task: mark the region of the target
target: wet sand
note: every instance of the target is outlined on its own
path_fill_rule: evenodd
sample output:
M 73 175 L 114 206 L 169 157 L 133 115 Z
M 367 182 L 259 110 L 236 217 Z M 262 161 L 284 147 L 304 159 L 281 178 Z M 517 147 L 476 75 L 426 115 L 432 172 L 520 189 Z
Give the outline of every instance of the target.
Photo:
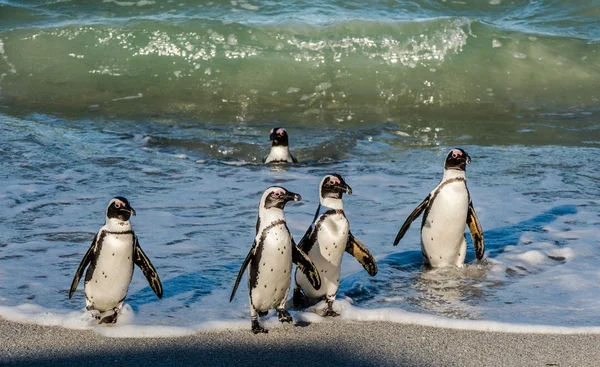
M 490 366 L 598 366 L 600 362 L 600 335 L 574 335 L 528 334 L 469 331 L 380 322 L 341 322 L 337 320 L 301 326 L 288 325 L 271 329 L 268 334 L 254 335 L 248 330 L 212 332 L 200 332 L 191 336 L 172 338 L 108 338 L 88 330 L 79 330 L 15 323 L 0 319 L 0 365 L 37 366 L 81 365 L 85 366 L 134 365 L 157 366 L 289 366 Z

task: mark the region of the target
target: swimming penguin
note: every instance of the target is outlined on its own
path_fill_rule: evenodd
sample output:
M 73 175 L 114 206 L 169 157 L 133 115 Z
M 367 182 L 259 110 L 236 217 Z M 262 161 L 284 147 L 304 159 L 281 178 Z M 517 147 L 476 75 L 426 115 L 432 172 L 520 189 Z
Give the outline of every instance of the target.
M 317 289 L 321 288 L 321 279 L 314 265 L 304 252 L 297 247 L 287 227 L 283 211 L 285 204 L 289 201 L 301 201 L 300 195 L 288 191 L 281 187 L 274 186 L 268 188 L 264 193 L 260 201 L 255 240 L 251 249 L 244 261 L 238 274 L 230 299 L 232 301 L 244 272 L 249 264 L 249 293 L 251 313 L 252 333 L 265 333 L 269 332 L 258 323 L 258 316 L 265 316 L 271 308 L 276 308 L 279 322 L 293 322 L 292 318 L 285 308 L 286 299 L 289 292 L 291 279 L 292 263 L 296 264 L 301 273 L 305 275 L 311 285 Z
M 109 203 L 106 210 L 106 223 L 95 236 L 90 247 L 80 263 L 70 287 L 69 298 L 71 298 L 77 287 L 84 270 L 88 267 L 84 283 L 86 302 L 86 309 L 93 312 L 100 323 L 115 323 L 121 308 L 133 275 L 134 264 L 140 267 L 150 286 L 158 298 L 162 298 L 163 290 L 159 277 L 154 267 L 141 248 L 137 237 L 133 231 L 129 219 L 137 214 L 125 197 L 115 197 Z
M 333 310 L 333 305 L 339 285 L 340 279 L 341 264 L 344 251 L 355 257 L 362 265 L 369 275 L 374 276 L 377 272 L 377 266 L 375 260 L 366 247 L 351 234 L 349 227 L 349 223 L 345 215 L 342 197 L 343 193 L 351 194 L 352 190 L 339 174 L 331 174 L 324 177 L 320 184 L 320 202 L 311 225 L 298 245 L 314 263 L 320 273 L 322 282 L 321 290 L 313 287 L 303 273 L 296 271 L 295 278 L 296 285 L 293 296 L 293 303 L 296 307 L 305 303 L 305 297 L 314 300 L 319 300 L 325 296 L 327 304 L 324 316 L 338 316 L 339 314 Z
M 473 207 L 472 201 L 466 183 L 466 165 L 472 161 L 470 157 L 464 150 L 456 148 L 450 151 L 446 157 L 443 177 L 440 183 L 414 210 L 405 221 L 395 239 L 394 246 L 396 246 L 409 228 L 411 223 L 424 211 L 421 227 L 421 245 L 424 262 L 433 267 L 441 267 L 451 265 L 463 267 L 466 252 L 465 223 L 469 228 L 478 260 L 482 260 L 484 253 L 484 240 L 481 225 Z
M 286 162 L 291 163 L 298 163 L 297 159 L 290 153 L 289 148 L 289 142 L 288 135 L 285 129 L 281 127 L 276 127 L 270 130 L 270 139 L 272 142 L 270 153 L 263 159 L 263 163 L 282 163 Z

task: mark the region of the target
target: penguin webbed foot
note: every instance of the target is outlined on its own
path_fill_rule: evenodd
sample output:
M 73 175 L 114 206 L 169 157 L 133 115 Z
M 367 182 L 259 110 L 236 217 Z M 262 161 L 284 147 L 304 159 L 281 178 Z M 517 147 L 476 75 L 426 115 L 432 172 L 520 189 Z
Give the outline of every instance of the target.
M 325 311 L 323 315 L 325 317 L 336 317 L 340 316 L 340 314 L 332 309 L 328 307 Z
M 268 329 L 263 328 L 259 323 L 258 320 L 252 320 L 252 332 L 255 334 L 264 333 L 268 333 Z
M 280 310 L 278 308 L 277 312 L 278 316 L 278 320 L 282 323 L 289 323 L 293 322 L 293 318 L 292 317 L 288 311 L 284 309 Z
M 117 313 L 114 313 L 110 315 L 102 318 L 98 317 L 100 319 L 99 324 L 115 324 L 117 321 Z
M 341 315 L 337 312 L 333 310 L 333 301 L 327 301 L 327 307 L 323 315 L 325 317 L 337 317 Z
M 305 307 L 307 303 L 307 299 L 306 297 L 300 288 L 295 288 L 293 294 L 292 302 L 294 307 Z

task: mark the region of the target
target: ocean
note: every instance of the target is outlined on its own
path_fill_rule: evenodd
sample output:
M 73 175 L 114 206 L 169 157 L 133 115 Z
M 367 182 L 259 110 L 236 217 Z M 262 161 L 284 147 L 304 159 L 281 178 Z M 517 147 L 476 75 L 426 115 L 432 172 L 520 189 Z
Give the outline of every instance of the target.
M 245 277 L 232 304 L 228 300 L 238 271 L 254 239 L 258 204 L 263 190 L 275 184 L 301 194 L 304 201 L 286 206 L 286 222 L 297 242 L 302 237 L 318 206 L 318 184 L 325 173 L 340 173 L 355 192 L 343 198 L 352 233 L 370 249 L 378 262 L 379 273 L 371 278 L 351 256 L 344 255 L 341 284 L 336 305 L 343 321 L 377 320 L 482 330 L 525 332 L 600 333 L 600 242 L 600 175 L 598 171 L 600 140 L 600 5 L 593 1 L 364 1 L 342 0 L 322 2 L 253 0 L 211 1 L 0 1 L 0 316 L 12 321 L 88 329 L 114 337 L 183 335 L 205 330 L 251 329 Z M 69 287 L 78 265 L 104 220 L 106 205 L 113 196 L 126 196 L 139 214 L 131 220 L 141 245 L 161 276 L 165 296 L 158 300 L 137 268 L 118 325 L 96 327 L 84 308 L 83 281 L 72 299 L 68 299 Z M 453 147 L 463 147 L 473 159 L 467 170 L 468 186 L 485 235 L 485 260 L 477 262 L 469 239 L 466 267 L 435 270 L 423 268 L 417 220 L 397 247 L 391 245 L 404 220 L 441 180 L 445 155 Z M 298 165 L 266 166 L 260 162 L 269 150 L 269 129 L 285 126 Z M 314 309 L 290 311 L 297 321 L 323 322 Z M 271 313 L 266 325 L 276 328 L 277 320 Z

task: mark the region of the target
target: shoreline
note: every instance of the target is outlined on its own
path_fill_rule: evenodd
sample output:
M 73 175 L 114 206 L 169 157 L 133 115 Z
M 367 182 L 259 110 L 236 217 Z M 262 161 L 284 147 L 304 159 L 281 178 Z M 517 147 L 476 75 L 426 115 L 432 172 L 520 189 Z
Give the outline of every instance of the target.
M 526 334 L 461 330 L 385 322 L 342 322 L 334 321 L 272 328 L 268 334 L 254 335 L 250 332 L 250 322 L 247 330 L 201 332 L 188 336 L 165 338 L 108 338 L 89 330 L 75 330 L 58 327 L 16 323 L 0 318 L 0 365 L 37 366 L 81 365 L 94 366 L 141 364 L 154 366 L 175 365 L 232 366 L 236 365 L 257 366 L 279 365 L 288 367 L 317 365 L 340 366 L 494 366 L 502 365 L 521 366 L 596 366 L 600 360 L 600 334 Z

